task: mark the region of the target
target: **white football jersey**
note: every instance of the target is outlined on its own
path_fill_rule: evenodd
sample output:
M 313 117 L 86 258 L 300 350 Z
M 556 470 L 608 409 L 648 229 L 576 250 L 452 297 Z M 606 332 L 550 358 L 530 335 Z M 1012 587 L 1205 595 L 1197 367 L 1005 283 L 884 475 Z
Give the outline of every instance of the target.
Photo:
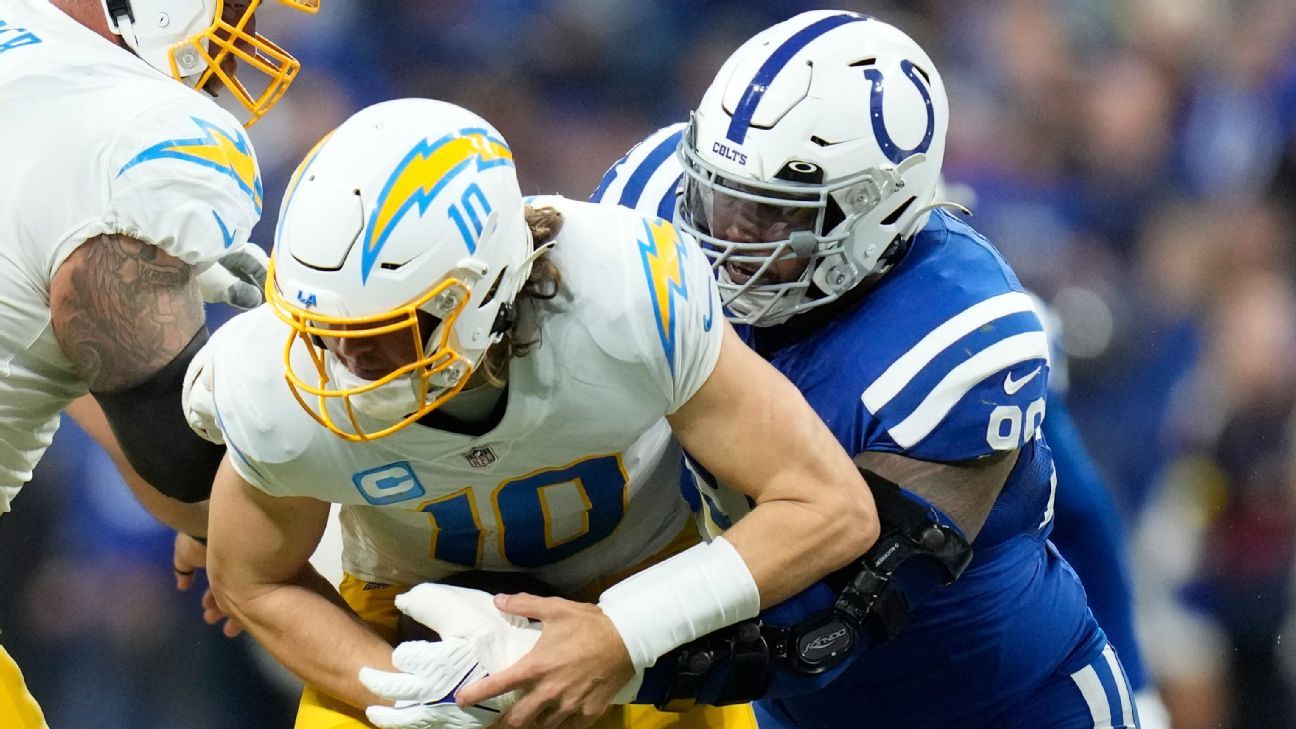
M 154 245 L 193 265 L 209 264 L 227 248 L 245 242 L 262 209 L 262 184 L 250 142 L 234 118 L 206 97 L 157 72 L 134 55 L 90 31 L 43 0 L 0 0 L 0 152 L 5 174 L 0 177 L 0 393 L 0 513 L 4 512 L 48 445 L 58 424 L 58 412 L 87 389 L 54 339 L 49 302 L 51 279 L 66 257 L 83 242 L 102 233 L 121 233 Z
M 346 442 L 314 422 L 296 402 L 284 379 L 283 347 L 291 331 L 265 307 L 234 318 L 213 339 L 214 394 L 219 421 L 236 470 L 250 483 L 274 496 L 305 496 L 341 504 L 345 571 L 368 581 L 407 584 L 438 580 L 460 570 L 527 571 L 565 591 L 636 563 L 664 546 L 686 524 L 688 509 L 680 493 L 680 451 L 664 418 L 689 400 L 715 368 L 724 325 L 708 263 L 700 250 L 681 239 L 669 223 L 624 209 L 545 196 L 530 203 L 557 207 L 564 220 L 550 255 L 563 276 L 559 296 L 540 305 L 541 346 L 511 362 L 503 419 L 485 435 L 475 437 L 414 425 L 372 442 Z M 299 371 L 314 371 L 303 348 L 294 348 Z M 339 404 L 333 417 L 346 419 Z

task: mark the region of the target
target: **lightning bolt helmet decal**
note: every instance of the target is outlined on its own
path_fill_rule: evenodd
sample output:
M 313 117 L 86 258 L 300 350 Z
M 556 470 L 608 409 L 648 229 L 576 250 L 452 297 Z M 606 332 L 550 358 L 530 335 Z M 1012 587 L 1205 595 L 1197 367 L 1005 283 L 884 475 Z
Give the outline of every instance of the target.
M 440 138 L 434 142 L 420 140 L 396 166 L 383 188 L 370 215 L 363 240 L 361 275 L 366 280 L 388 238 L 399 222 L 408 212 L 416 207 L 420 216 L 426 213 L 428 207 L 449 182 L 474 161 L 478 171 L 501 165 L 513 166 L 513 157 L 510 149 L 503 140 L 493 137 L 485 128 L 467 128 Z M 474 252 L 474 241 L 467 238 L 468 253 Z

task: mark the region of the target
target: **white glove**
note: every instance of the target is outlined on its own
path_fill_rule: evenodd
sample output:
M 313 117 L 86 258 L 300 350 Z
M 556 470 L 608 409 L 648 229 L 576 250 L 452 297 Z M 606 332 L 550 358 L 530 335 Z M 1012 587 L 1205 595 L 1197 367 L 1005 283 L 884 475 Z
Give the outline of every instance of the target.
M 188 365 L 182 387 L 182 408 L 187 422 L 193 431 L 202 438 L 215 444 L 224 444 L 223 434 L 218 426 L 213 391 L 213 368 L 211 364 L 214 339 L 208 341 L 193 358 Z
M 542 630 L 521 617 L 501 613 L 494 607 L 492 595 L 482 591 L 427 582 L 396 598 L 396 607 L 441 635 L 441 642 L 405 641 L 393 651 L 393 663 L 402 673 L 391 673 L 363 667 L 358 678 L 373 693 L 396 702 L 396 707 L 372 706 L 366 710 L 367 719 L 381 729 L 476 729 L 494 724 L 520 697 L 516 690 L 462 710 L 454 703 L 458 689 L 510 666 L 533 648 Z
M 204 303 L 224 303 L 242 309 L 252 309 L 264 302 L 263 291 L 267 273 L 268 256 L 256 243 L 247 242 L 230 249 L 222 256 L 195 277 Z

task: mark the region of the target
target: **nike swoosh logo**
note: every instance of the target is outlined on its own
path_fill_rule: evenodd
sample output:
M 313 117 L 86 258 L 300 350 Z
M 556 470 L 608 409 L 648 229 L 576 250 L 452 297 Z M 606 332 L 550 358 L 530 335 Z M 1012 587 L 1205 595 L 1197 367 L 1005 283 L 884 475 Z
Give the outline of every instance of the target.
M 710 331 L 713 323 L 714 305 L 715 297 L 713 295 L 708 296 L 709 306 L 708 312 L 703 322 L 704 329 L 705 333 Z M 709 289 L 707 294 L 714 294 Z
M 1005 393 L 1009 395 L 1014 395 L 1036 376 L 1041 370 L 1042 366 L 1038 366 L 1028 374 L 1020 379 L 1014 380 L 1011 371 L 1006 374 L 1003 386 Z

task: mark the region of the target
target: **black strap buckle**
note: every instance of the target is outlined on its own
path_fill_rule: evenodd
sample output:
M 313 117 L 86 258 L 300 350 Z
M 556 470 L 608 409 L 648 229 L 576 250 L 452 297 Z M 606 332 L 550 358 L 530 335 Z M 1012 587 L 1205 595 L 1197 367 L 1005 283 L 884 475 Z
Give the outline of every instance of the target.
M 115 27 L 118 23 L 118 18 L 124 16 L 128 17 L 133 24 L 135 20 L 131 0 L 106 0 L 105 4 L 108 16 Z

